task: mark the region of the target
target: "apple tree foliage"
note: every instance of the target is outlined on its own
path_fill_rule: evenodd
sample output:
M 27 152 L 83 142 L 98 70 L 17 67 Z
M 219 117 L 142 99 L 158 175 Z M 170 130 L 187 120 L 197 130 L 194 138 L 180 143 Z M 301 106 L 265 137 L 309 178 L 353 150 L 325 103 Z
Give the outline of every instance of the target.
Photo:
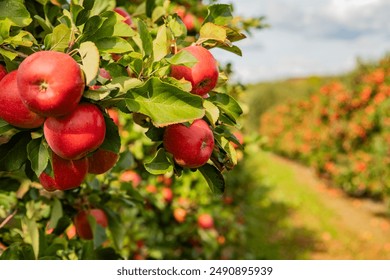
M 16 128 L 0 119 L 0 259 L 53 259 L 202 258 L 219 257 L 227 238 L 239 241 L 240 231 L 224 227 L 208 230 L 194 228 L 198 212 L 212 212 L 215 216 L 224 215 L 228 224 L 236 223 L 235 216 L 230 214 L 235 206 L 230 200 L 221 204 L 221 196 L 225 190 L 224 172 L 232 170 L 238 162 L 235 145 L 242 147 L 232 132 L 240 128 L 239 119 L 243 112 L 234 95 L 240 88 L 227 83 L 230 71 L 221 65 L 218 86 L 205 98 L 191 94 L 191 85 L 188 81 L 172 79 L 169 74 L 171 65 L 194 65 L 197 61 L 190 53 L 176 51 L 192 44 L 202 45 L 208 49 L 220 48 L 241 56 L 241 51 L 234 43 L 245 38 L 244 32 L 254 28 L 263 27 L 261 19 L 245 19 L 234 17 L 230 5 L 212 3 L 207 6 L 198 1 L 135 0 L 131 1 L 99 0 L 37 0 L 33 1 L 13 0 L 0 0 L 0 63 L 6 66 L 8 72 L 15 70 L 26 57 L 39 50 L 51 50 L 68 53 L 77 61 L 84 73 L 86 85 L 82 100 L 95 104 L 104 111 L 107 128 L 103 149 L 121 154 L 117 163 L 107 174 L 89 175 L 80 187 L 69 191 L 46 192 L 39 183 L 38 176 L 51 166 L 50 151 L 41 128 L 30 130 Z M 188 124 L 202 117 L 213 128 L 215 147 L 209 163 L 195 170 L 184 169 L 175 163 L 171 155 L 164 150 L 162 143 L 164 128 L 171 124 L 182 123 Z M 109 225 L 107 230 L 98 225 L 94 219 L 90 219 L 94 236 L 93 241 L 83 241 L 75 236 L 71 221 L 78 211 L 88 208 L 102 208 L 108 216 Z M 188 29 L 179 15 L 178 6 L 195 16 L 195 27 Z M 123 22 L 123 17 L 112 10 L 116 7 L 122 7 L 130 13 L 132 22 L 130 26 Z M 113 78 L 108 80 L 98 74 L 100 68 L 106 69 Z M 181 221 L 174 212 L 178 208 L 183 209 L 187 216 Z M 108 113 L 108 109 L 120 115 L 116 124 Z M 234 250 L 227 248 L 224 254 L 227 258 L 234 256 Z

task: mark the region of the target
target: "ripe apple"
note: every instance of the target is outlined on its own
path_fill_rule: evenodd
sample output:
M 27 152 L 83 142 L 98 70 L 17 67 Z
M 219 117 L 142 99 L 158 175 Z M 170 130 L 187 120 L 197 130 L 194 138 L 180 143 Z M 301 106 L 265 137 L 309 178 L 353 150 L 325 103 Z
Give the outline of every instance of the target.
M 214 146 L 214 138 L 213 133 L 207 123 L 201 119 L 196 120 L 188 127 L 183 124 L 176 124 L 168 126 L 165 130 L 163 140 L 163 144 L 167 152 L 171 153 L 177 164 L 183 167 L 192 168 L 196 168 L 202 166 L 210 159 Z
M 120 126 L 119 118 L 119 114 L 117 110 L 113 108 L 109 108 L 108 110 L 107 108 L 107 112 L 110 117 L 117 126 Z
M 76 228 L 77 233 L 79 237 L 86 240 L 90 240 L 93 239 L 93 234 L 91 226 L 88 219 L 88 216 L 91 216 L 97 221 L 95 222 L 104 228 L 108 227 L 108 221 L 107 217 L 105 213 L 102 209 L 92 209 L 88 210 L 85 210 L 78 212 L 74 218 L 74 224 Z
M 128 171 L 124 171 L 119 177 L 119 181 L 124 182 L 131 182 L 133 186 L 134 187 L 138 187 L 142 181 L 142 179 L 140 175 L 134 171 L 132 170 L 126 170 Z
M 147 185 L 145 189 L 146 189 L 147 192 L 152 194 L 157 192 L 157 187 L 155 185 L 151 184 Z
M 66 190 L 73 189 L 79 187 L 85 178 L 88 172 L 88 162 L 86 158 L 84 158 L 77 160 L 67 160 L 62 158 L 54 153 L 52 153 L 52 164 L 54 177 L 52 177 L 48 174 L 44 172 L 39 176 L 40 182 L 45 189 L 49 191 L 58 190 Z
M 213 228 L 214 224 L 214 221 L 211 215 L 206 213 L 199 215 L 198 220 L 198 226 L 203 229 L 209 229 Z
M 96 152 L 94 152 L 91 156 L 87 157 L 88 161 L 88 173 L 93 174 L 102 174 L 106 172 L 112 168 L 116 163 L 119 157 L 119 155 L 118 154 L 111 151 L 104 150 L 99 148 Z
M 1 81 L 3 77 L 7 75 L 7 71 L 5 67 L 4 66 L 0 64 L 0 81 Z
M 179 51 L 187 51 L 191 53 L 198 61 L 193 67 L 189 67 L 182 65 L 172 65 L 171 70 L 171 76 L 179 80 L 183 78 L 188 81 L 192 83 L 192 88 L 191 93 L 202 96 L 206 95 L 209 92 L 214 89 L 217 83 L 219 74 L 217 62 L 213 56 L 208 50 L 201 46 L 196 45 L 192 45 Z
M 234 132 L 233 134 L 237 139 L 242 146 L 244 142 L 244 137 L 242 133 L 239 131 Z M 239 146 L 236 143 L 232 143 L 233 146 L 236 150 Z
M 64 53 L 53 51 L 39 51 L 26 58 L 20 65 L 18 70 L 17 81 L 21 97 L 23 101 L 29 109 L 43 116 L 62 116 L 68 114 L 76 108 L 82 96 L 84 90 L 85 84 L 83 73 L 74 59 L 69 55 Z
M 52 117 L 47 118 L 44 124 L 44 134 L 48 144 L 55 153 L 65 159 L 79 159 L 85 156 L 89 153 L 97 149 L 104 141 L 106 131 L 106 127 L 103 115 L 97 106 L 89 103 L 81 103 L 68 115 L 56 118 Z
M 173 214 L 174 217 L 177 222 L 182 223 L 184 222 L 186 218 L 187 212 L 185 209 L 181 208 L 175 208 Z
M 183 22 L 186 27 L 188 31 L 191 31 L 195 29 L 195 22 L 197 19 L 194 15 L 190 13 L 186 13 L 182 18 Z
M 124 9 L 120 7 L 116 7 L 115 9 L 114 7 L 114 11 L 119 14 L 123 17 L 124 17 L 124 18 L 123 22 L 129 25 L 130 27 L 132 24 L 132 20 L 130 14 Z
M 162 190 L 162 194 L 165 201 L 165 202 L 170 203 L 172 201 L 173 197 L 173 192 L 171 188 L 167 187 L 163 187 Z
M 0 84 L 0 117 L 7 122 L 12 125 L 21 128 L 36 128 L 41 126 L 44 122 L 45 118 L 29 110 L 25 105 L 20 97 L 19 90 L 17 84 L 17 79 L 18 71 L 16 70 L 5 75 L 3 79 L 1 79 Z

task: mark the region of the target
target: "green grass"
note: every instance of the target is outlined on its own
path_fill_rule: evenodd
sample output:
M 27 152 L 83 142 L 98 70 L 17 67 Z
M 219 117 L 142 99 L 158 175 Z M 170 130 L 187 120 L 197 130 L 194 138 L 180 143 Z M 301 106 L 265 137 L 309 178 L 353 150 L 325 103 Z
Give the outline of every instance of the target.
M 228 184 L 242 185 L 242 216 L 245 217 L 247 246 L 246 257 L 253 259 L 290 259 L 335 258 L 365 258 L 368 244 L 359 244 L 362 240 L 358 235 L 364 230 L 364 226 L 360 229 L 355 229 L 345 222 L 345 215 L 340 215 L 337 203 L 329 202 L 329 195 L 318 190 L 319 181 L 308 175 L 299 173 L 301 169 L 295 169 L 293 164 L 279 160 L 273 155 L 258 148 L 254 145 L 249 145 L 246 150 L 248 155 L 245 161 L 240 164 L 238 169 L 228 177 Z

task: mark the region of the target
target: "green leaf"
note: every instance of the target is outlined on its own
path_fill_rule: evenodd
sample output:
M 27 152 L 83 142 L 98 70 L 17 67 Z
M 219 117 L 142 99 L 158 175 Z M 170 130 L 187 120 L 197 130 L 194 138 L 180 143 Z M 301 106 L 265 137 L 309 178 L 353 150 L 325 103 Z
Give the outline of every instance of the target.
M 210 22 L 208 22 L 203 25 L 200 30 L 200 36 L 197 43 L 200 44 L 206 41 L 211 40 L 218 41 L 224 43 L 226 42 L 227 38 L 227 33 L 225 28 L 223 27 Z
M 116 6 L 116 1 L 114 0 L 96 0 L 92 1 L 94 2 L 93 8 L 91 10 L 91 15 L 97 15 L 102 13 L 105 11 L 112 11 Z
M 184 39 L 187 35 L 187 31 L 186 27 L 180 18 L 176 13 L 175 15 L 168 17 L 167 26 L 171 33 L 174 38 Z
M 30 133 L 26 132 L 19 132 L 12 137 L 9 142 L 5 144 L 0 146 L 0 171 L 15 171 L 21 168 L 23 164 L 27 161 L 27 150 L 26 148 L 31 139 Z
M 217 168 L 212 165 L 208 164 L 198 168 L 198 169 L 206 180 L 212 193 L 219 195 L 223 195 L 225 188 L 225 181 L 223 175 L 219 172 Z
M 51 215 L 48 226 L 49 229 L 53 229 L 56 228 L 59 221 L 63 216 L 63 210 L 61 202 L 56 198 L 55 197 L 51 204 Z
M 98 40 L 95 42 L 97 47 L 98 48 L 100 53 L 105 54 L 109 54 L 114 53 L 119 54 L 128 52 L 133 51 L 133 48 L 130 43 L 125 40 L 125 39 L 117 37 L 106 37 L 108 38 L 103 38 Z
M 183 50 L 168 58 L 166 58 L 167 62 L 173 65 L 183 65 L 189 67 L 193 67 L 198 61 L 191 53 L 185 50 Z
M 64 24 L 60 24 L 53 29 L 53 32 L 50 37 L 50 49 L 56 51 L 64 52 L 69 46 L 69 45 L 73 38 L 72 37 L 72 32 L 70 28 Z
M 45 145 L 44 144 L 43 138 L 39 138 L 37 139 L 31 140 L 29 144 L 27 146 L 28 159 L 29 159 L 31 163 L 31 167 L 37 176 L 38 178 L 47 166 L 49 159 L 49 152 Z
M 39 253 L 39 233 L 38 226 L 35 220 L 30 219 L 26 217 L 25 216 L 22 220 L 24 225 L 25 225 L 27 234 L 25 242 L 31 244 L 32 247 L 34 252 L 35 259 L 38 259 Z
M 164 149 L 160 148 L 157 152 L 154 158 L 149 162 L 145 163 L 145 167 L 148 172 L 154 175 L 159 175 L 168 173 L 173 171 L 173 167 L 171 162 L 170 162 Z
M 115 212 L 107 207 L 104 207 L 104 210 L 107 216 L 109 222 L 108 226 L 112 236 L 115 246 L 118 250 L 122 249 L 124 237 L 125 237 L 126 231 L 121 220 L 119 215 Z
M 142 20 L 138 20 L 138 30 L 142 43 L 142 50 L 144 57 L 151 57 L 153 54 L 153 43 L 151 35 L 149 30 L 146 25 Z
M 130 90 L 126 95 L 126 104 L 129 110 L 133 112 L 138 112 L 150 117 L 155 126 L 159 127 L 166 126 L 171 124 L 191 121 L 204 117 L 205 111 L 202 106 L 202 98 L 184 91 L 176 87 L 162 81 L 157 78 L 152 78 L 146 82 L 144 86 Z
M 170 49 L 167 31 L 167 29 L 165 25 L 163 25 L 159 27 L 156 38 L 153 42 L 154 61 L 159 61 L 163 58 L 168 54 L 169 54 L 169 49 Z
M 127 76 L 122 76 L 118 77 L 114 77 L 110 83 L 104 86 L 106 88 L 111 90 L 115 89 L 119 89 L 120 92 L 126 92 L 130 90 L 131 89 L 138 87 L 143 84 L 143 82 L 135 78 L 131 78 Z
M 204 106 L 206 110 L 206 116 L 210 122 L 212 124 L 216 124 L 219 118 L 220 112 L 218 108 L 218 107 L 208 100 L 204 100 Z
M 87 85 L 90 85 L 92 81 L 96 78 L 99 72 L 100 57 L 98 48 L 96 46 L 93 42 L 85 42 L 80 45 L 79 51 L 81 58 L 82 62 L 82 66 L 81 67 L 85 74 L 86 82 Z
M 100 147 L 102 149 L 107 151 L 111 151 L 115 153 L 119 153 L 121 145 L 121 139 L 119 135 L 118 128 L 118 126 L 114 123 L 112 119 L 108 117 L 105 117 L 106 128 L 106 132 L 105 139 L 103 143 Z
M 16 53 L 0 48 L 0 55 L 1 55 L 5 58 L 7 58 L 12 61 L 17 57 L 19 56 Z
M 231 5 L 225 4 L 216 4 L 208 7 L 208 14 L 204 21 L 204 25 L 205 24 L 209 22 L 219 25 L 225 26 L 230 24 L 233 18 Z
M 105 229 L 101 225 L 97 223 L 95 218 L 91 215 L 88 216 L 88 221 L 91 227 L 93 235 L 93 244 L 95 249 L 99 247 L 106 241 L 107 237 Z
M 147 17 L 151 18 L 154 8 L 155 10 L 156 5 L 156 1 L 154 0 L 146 0 L 146 13 Z
M 209 101 L 213 102 L 220 110 L 226 114 L 226 116 L 230 118 L 230 120 L 236 123 L 236 121 L 243 112 L 240 106 L 236 100 L 232 97 L 231 96 L 226 94 L 219 93 L 209 98 Z
M 0 0 L 0 20 L 6 19 L 6 18 L 10 20 L 14 26 L 24 27 L 29 25 L 30 24 L 32 20 L 29 13 L 24 4 L 24 0 Z
M 14 129 L 14 127 L 9 124 L 5 121 L 0 118 L 0 135 L 4 135 L 5 133 Z

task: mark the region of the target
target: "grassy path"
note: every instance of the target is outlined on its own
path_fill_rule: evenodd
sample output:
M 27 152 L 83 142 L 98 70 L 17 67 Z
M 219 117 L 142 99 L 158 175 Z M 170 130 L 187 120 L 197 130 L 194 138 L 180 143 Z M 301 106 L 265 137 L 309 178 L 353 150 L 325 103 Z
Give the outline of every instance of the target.
M 390 220 L 386 213 L 386 207 L 382 204 L 366 200 L 360 200 L 347 197 L 340 191 L 328 187 L 312 173 L 310 169 L 263 151 L 254 150 L 246 162 L 246 170 L 252 173 L 254 181 L 249 189 L 247 206 L 244 211 L 249 227 L 249 246 L 256 258 L 269 259 L 390 259 Z

